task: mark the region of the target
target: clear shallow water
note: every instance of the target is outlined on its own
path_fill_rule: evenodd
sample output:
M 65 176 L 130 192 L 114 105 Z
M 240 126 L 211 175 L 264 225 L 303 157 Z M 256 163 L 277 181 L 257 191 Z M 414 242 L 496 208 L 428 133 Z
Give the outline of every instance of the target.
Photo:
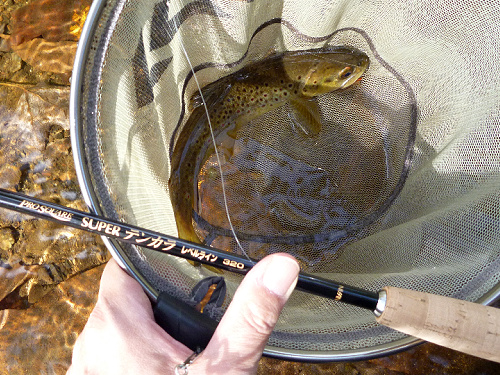
M 95 303 L 102 266 L 110 257 L 99 237 L 87 233 L 1 209 L 0 214 L 0 352 L 1 374 L 64 374 L 70 363 L 72 347 L 79 333 L 82 329 Z M 87 209 L 80 194 L 72 159 L 69 135 L 68 107 L 69 87 L 40 83 L 22 83 L 9 81 L 0 83 L 0 187 L 12 190 L 79 209 Z

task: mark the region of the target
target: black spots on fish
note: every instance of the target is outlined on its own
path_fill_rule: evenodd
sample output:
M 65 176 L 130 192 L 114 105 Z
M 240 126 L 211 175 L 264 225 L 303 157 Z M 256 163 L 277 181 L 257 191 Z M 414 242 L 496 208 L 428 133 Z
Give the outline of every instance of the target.
M 288 96 L 288 92 L 285 91 L 283 94 L 283 96 L 286 96 L 284 97 Z
M 279 98 L 275 97 L 274 99 L 275 101 L 279 101 Z
M 288 88 L 292 88 L 293 86 L 292 82 L 291 84 L 290 82 L 288 85 Z
M 282 84 L 284 84 L 285 83 L 283 79 L 281 79 L 280 82 Z
M 237 96 L 237 100 L 241 100 L 241 96 Z
M 298 75 L 297 78 L 298 81 L 301 80 L 302 76 L 300 75 Z
M 268 87 L 269 85 L 268 81 L 267 83 L 266 81 L 264 84 L 265 87 Z
M 256 98 L 252 97 L 251 96 L 250 101 L 254 102 L 252 101 L 255 101 L 255 99 Z
M 294 90 L 294 93 L 295 95 L 298 94 L 298 90 Z

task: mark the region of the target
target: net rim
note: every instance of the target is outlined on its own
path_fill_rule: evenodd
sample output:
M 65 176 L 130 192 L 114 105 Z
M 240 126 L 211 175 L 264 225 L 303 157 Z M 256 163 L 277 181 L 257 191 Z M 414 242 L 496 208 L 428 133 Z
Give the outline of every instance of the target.
M 81 114 L 83 99 L 83 86 L 85 70 L 92 62 L 88 60 L 88 55 L 93 43 L 93 39 L 104 8 L 108 2 L 104 0 L 96 0 L 92 4 L 83 29 L 75 58 L 71 82 L 70 103 L 70 127 L 73 156 L 78 180 L 85 202 L 93 212 L 102 215 L 103 211 L 100 205 L 91 179 L 83 145 L 82 124 Z M 411 337 L 401 339 L 380 345 L 358 349 L 330 351 L 312 351 L 279 348 L 267 345 L 263 353 L 270 357 L 287 360 L 315 362 L 344 361 L 371 359 L 397 353 L 411 348 L 424 341 Z M 156 299 L 158 292 L 140 273 L 129 260 L 120 243 L 103 238 L 104 243 L 111 253 L 114 259 L 138 281 L 152 298 Z M 496 301 L 500 295 L 500 282 L 475 302 L 486 305 Z M 118 8 L 126 3 L 126 0 L 115 0 L 112 13 L 119 12 Z
M 83 106 L 83 89 L 85 69 L 90 62 L 88 59 L 88 55 L 93 43 L 93 38 L 102 13 L 107 4 L 107 0 L 97 0 L 92 3 L 81 33 L 74 61 L 71 79 L 69 109 L 71 145 L 77 178 L 84 200 L 91 212 L 100 215 L 105 215 L 100 205 L 93 185 L 84 150 L 84 143 L 81 109 Z M 105 245 L 122 269 L 126 270 L 135 280 L 139 282 L 149 297 L 156 301 L 159 295 L 159 291 L 154 288 L 151 284 L 137 269 L 127 256 L 123 248 L 117 241 L 101 236 Z

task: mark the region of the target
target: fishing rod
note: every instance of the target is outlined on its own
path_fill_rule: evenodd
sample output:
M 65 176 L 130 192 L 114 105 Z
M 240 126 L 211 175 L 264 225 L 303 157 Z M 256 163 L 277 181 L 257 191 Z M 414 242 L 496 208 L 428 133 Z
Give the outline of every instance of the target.
M 305 273 L 299 273 L 296 288 L 312 294 L 371 310 L 374 314 L 378 323 L 424 340 L 490 360 L 500 362 L 500 309 L 437 295 L 392 287 L 386 287 L 378 292 L 372 292 Z M 11 210 L 56 222 L 142 247 L 244 275 L 252 268 L 257 261 L 232 253 L 177 238 L 82 211 L 70 208 L 0 188 L 0 206 Z M 174 333 L 174 338 L 180 339 L 189 334 L 206 346 L 217 324 L 214 320 L 208 320 L 204 314 L 195 315 L 206 334 L 192 333 L 201 327 L 191 325 Z M 174 315 L 181 316 L 197 313 L 194 309 L 186 308 L 179 311 L 177 305 L 167 304 L 173 298 L 161 293 L 156 307 L 155 316 L 161 320 L 169 320 Z M 177 324 L 170 321 L 161 324 L 170 334 Z
M 0 188 L 0 206 L 26 214 L 49 220 L 142 247 L 197 262 L 217 268 L 241 274 L 247 274 L 258 260 L 249 259 L 242 256 L 178 238 L 88 213 L 6 190 Z M 379 297 L 378 293 L 369 292 L 361 289 L 340 284 L 330 280 L 303 273 L 298 276 L 297 288 L 327 298 L 331 298 L 365 308 L 375 310 Z

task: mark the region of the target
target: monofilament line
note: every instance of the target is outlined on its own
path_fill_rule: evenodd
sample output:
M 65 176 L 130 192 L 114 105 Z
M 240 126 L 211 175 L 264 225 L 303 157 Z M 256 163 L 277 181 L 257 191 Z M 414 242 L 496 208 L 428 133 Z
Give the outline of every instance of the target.
M 226 195 L 225 183 L 223 173 L 220 156 L 217 147 L 216 140 L 211 121 L 207 105 L 204 97 L 202 91 L 202 89 L 197 78 L 196 73 L 183 43 L 181 34 L 178 25 L 176 25 L 178 32 L 181 47 L 191 70 L 193 74 L 194 81 L 200 94 L 200 97 L 205 111 L 210 132 L 213 143 L 221 181 L 224 205 L 230 229 L 239 248 L 243 254 L 247 259 L 251 261 L 251 259 L 246 252 L 242 246 L 239 240 L 231 220 Z

